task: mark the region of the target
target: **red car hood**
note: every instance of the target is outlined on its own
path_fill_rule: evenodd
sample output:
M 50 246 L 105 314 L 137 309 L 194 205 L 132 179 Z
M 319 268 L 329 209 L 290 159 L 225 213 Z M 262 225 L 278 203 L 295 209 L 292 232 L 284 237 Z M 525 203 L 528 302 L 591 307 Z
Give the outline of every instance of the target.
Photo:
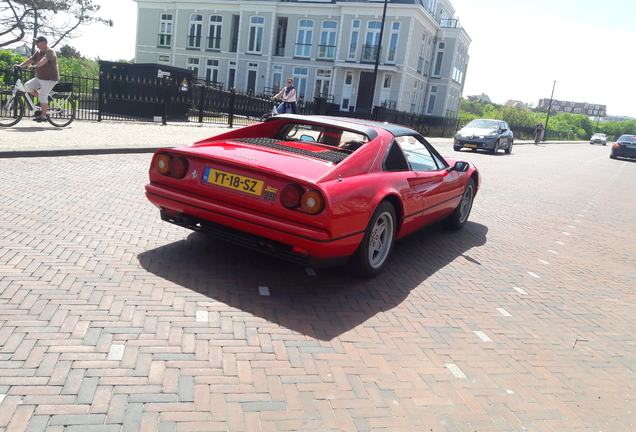
M 211 159 L 245 167 L 250 167 L 257 170 L 268 171 L 284 177 L 293 178 L 310 182 L 315 182 L 335 176 L 328 173 L 343 167 L 331 162 L 312 157 L 311 155 L 323 152 L 332 152 L 337 150 L 321 144 L 292 142 L 285 142 L 285 146 L 293 147 L 302 151 L 306 154 L 299 154 L 274 148 L 258 146 L 231 140 L 211 142 L 173 149 L 206 159 Z

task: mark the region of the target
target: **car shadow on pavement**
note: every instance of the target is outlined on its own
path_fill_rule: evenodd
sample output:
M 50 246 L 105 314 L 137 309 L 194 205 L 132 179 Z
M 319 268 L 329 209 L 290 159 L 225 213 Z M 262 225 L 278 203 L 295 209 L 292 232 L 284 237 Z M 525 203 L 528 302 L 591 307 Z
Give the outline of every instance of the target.
M 359 279 L 349 273 L 347 266 L 312 270 L 198 233 L 191 233 L 183 240 L 146 251 L 138 255 L 140 266 L 158 277 L 227 305 L 229 309 L 209 308 L 231 316 L 237 310 L 259 317 L 268 322 L 318 340 L 328 341 L 347 333 L 371 318 L 397 307 L 415 290 L 437 289 L 425 283 L 428 278 L 450 264 L 466 267 L 481 265 L 478 260 L 468 256 L 467 252 L 486 243 L 487 226 L 469 221 L 462 231 L 445 231 L 439 224 L 435 224 L 396 243 L 390 261 L 379 276 L 373 279 Z M 270 295 L 262 295 L 265 286 Z

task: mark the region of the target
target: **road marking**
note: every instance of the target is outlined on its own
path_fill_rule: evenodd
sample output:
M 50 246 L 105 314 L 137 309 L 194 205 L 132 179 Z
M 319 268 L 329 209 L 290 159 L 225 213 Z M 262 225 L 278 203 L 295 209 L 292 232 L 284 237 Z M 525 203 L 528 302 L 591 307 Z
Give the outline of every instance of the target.
M 269 296 L 270 294 L 269 288 L 264 286 L 259 286 L 259 294 L 262 296 Z
M 570 227 L 576 229 L 576 227 L 571 225 L 567 225 Z
M 561 232 L 564 234 L 568 236 L 572 235 L 566 232 Z
M 492 339 L 487 336 L 484 332 L 480 331 L 474 331 L 474 332 L 482 341 L 487 342 L 493 342 Z
M 541 278 L 540 276 L 535 273 L 531 272 L 527 272 L 527 273 L 536 278 Z
M 551 250 L 547 250 L 550 252 L 554 254 L 558 254 L 558 252 Z
M 0 394 L 0 404 L 1 404 L 3 400 L 6 396 L 6 394 Z
M 503 315 L 507 317 L 512 317 L 512 316 L 508 311 L 503 308 L 497 308 L 496 310 L 500 312 Z
M 122 360 L 125 348 L 125 345 L 111 345 L 107 356 L 107 360 L 115 360 L 117 361 Z
M 209 320 L 208 311 L 196 311 L 196 322 L 209 322 Z
M 467 377 L 463 372 L 456 364 L 451 363 L 447 363 L 445 364 L 448 370 L 457 378 L 467 378 Z
M 306 268 L 306 271 L 308 275 L 312 276 L 316 276 L 316 273 L 314 269 L 312 268 Z
M 528 295 L 528 293 L 522 289 L 517 287 L 513 287 L 513 289 L 514 289 L 521 294 L 526 295 Z
M 559 241 L 554 241 L 558 244 L 561 245 L 565 245 L 565 244 Z
M 544 264 L 548 265 L 550 264 L 546 261 L 541 259 L 539 259 L 540 262 Z
M 578 223 L 582 223 L 578 220 L 574 220 L 574 222 Z

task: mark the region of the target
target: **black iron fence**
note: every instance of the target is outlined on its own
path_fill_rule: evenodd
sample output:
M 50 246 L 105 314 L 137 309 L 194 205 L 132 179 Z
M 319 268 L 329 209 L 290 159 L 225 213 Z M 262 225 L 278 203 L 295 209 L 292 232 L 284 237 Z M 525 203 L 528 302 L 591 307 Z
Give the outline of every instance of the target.
M 149 72 L 132 74 L 126 72 L 126 64 L 107 63 L 108 68 L 102 66 L 99 79 L 61 75 L 61 81 L 73 82 L 73 92 L 77 105 L 77 120 L 101 120 L 159 122 L 192 122 L 242 126 L 256 123 L 263 114 L 273 109 L 272 94 L 241 93 L 231 89 L 224 89 L 217 83 L 193 78 L 190 71 L 182 72 L 157 65 Z M 452 137 L 457 129 L 457 120 L 402 112 L 382 106 L 374 108 L 369 119 L 403 125 L 413 128 L 425 136 L 438 137 Z M 355 118 L 367 118 L 367 114 L 343 111 L 328 98 L 319 97 L 312 100 L 298 100 L 296 113 L 306 115 L 319 114 Z M 4 79 L 2 86 L 7 87 L 13 83 L 12 71 L 0 71 Z M 32 77 L 32 72 L 23 70 L 20 77 L 24 82 Z

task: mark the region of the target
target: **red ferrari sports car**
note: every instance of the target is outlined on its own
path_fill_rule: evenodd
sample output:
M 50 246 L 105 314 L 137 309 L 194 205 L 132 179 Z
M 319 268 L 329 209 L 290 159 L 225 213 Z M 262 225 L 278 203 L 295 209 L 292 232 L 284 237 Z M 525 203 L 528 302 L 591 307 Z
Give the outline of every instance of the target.
M 158 149 L 150 165 L 146 196 L 159 209 L 163 220 L 190 229 L 208 233 L 229 241 L 310 267 L 323 267 L 347 264 L 361 277 L 373 277 L 381 271 L 390 256 L 395 240 L 437 221 L 450 229 L 461 229 L 467 221 L 480 181 L 478 170 L 469 162 L 443 158 L 419 133 L 407 127 L 363 120 L 334 117 L 284 114 L 272 117 L 266 121 L 227 132 L 184 147 Z

